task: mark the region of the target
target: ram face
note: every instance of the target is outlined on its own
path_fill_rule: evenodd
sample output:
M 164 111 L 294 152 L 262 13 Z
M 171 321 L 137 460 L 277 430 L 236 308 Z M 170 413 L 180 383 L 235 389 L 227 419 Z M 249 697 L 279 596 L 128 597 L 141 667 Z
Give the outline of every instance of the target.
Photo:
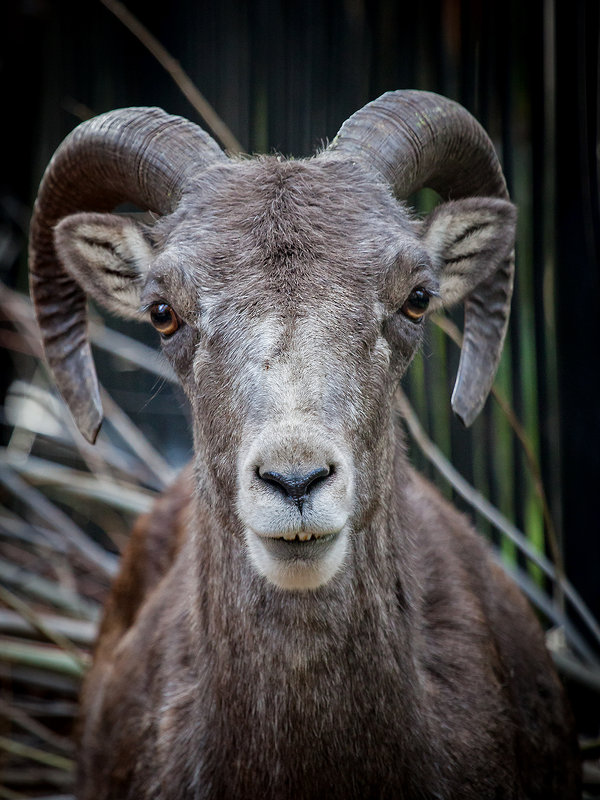
M 83 434 L 93 441 L 101 419 L 96 380 L 85 334 L 85 299 L 88 295 L 116 315 L 149 320 L 159 331 L 164 353 L 179 376 L 192 408 L 198 490 L 212 496 L 216 505 L 236 509 L 240 540 L 254 569 L 278 586 L 290 590 L 315 589 L 352 567 L 352 552 L 393 475 L 394 439 L 393 394 L 422 340 L 425 319 L 432 310 L 467 299 L 466 341 L 454 398 L 455 410 L 468 424 L 483 404 L 499 358 L 510 299 L 515 218 L 491 144 L 474 120 L 455 104 L 425 93 L 398 92 L 379 98 L 348 121 L 329 150 L 310 160 L 288 161 L 275 157 L 229 159 L 195 126 L 151 108 L 111 112 L 78 128 L 57 153 L 43 182 L 32 229 L 32 287 L 50 366 Z M 421 185 L 430 185 L 452 200 L 441 203 L 425 220 L 415 218 L 403 199 Z M 156 213 L 155 224 L 147 225 L 108 211 L 125 199 Z M 404 128 L 410 125 L 422 135 L 422 117 L 430 117 L 432 131 L 416 150 Z M 476 173 L 468 175 L 465 164 L 475 155 Z M 381 135 L 382 114 L 389 128 Z

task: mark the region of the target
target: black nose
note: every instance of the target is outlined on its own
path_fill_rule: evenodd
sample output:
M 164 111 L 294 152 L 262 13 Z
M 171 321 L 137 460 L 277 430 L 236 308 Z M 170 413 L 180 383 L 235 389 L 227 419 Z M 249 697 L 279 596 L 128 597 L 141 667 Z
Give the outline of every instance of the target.
M 257 471 L 260 478 L 275 487 L 293 500 L 301 512 L 305 500 L 311 488 L 314 488 L 315 484 L 322 481 L 331 474 L 332 469 L 328 467 L 321 467 L 313 470 L 303 475 L 293 474 L 286 475 L 272 471 Z

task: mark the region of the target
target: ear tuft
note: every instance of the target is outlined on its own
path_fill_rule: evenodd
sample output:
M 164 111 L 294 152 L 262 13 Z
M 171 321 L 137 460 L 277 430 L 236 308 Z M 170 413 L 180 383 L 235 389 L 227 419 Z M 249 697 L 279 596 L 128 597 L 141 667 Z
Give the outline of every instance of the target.
M 83 289 L 98 303 L 116 315 L 127 318 L 139 318 L 140 292 L 152 258 L 152 247 L 141 226 L 129 218 L 113 214 L 79 213 L 65 217 L 54 229 L 56 251 L 63 265 Z
M 434 209 L 425 220 L 422 238 L 434 265 L 439 271 L 440 292 L 442 305 L 451 306 L 469 295 L 474 288 L 496 271 L 500 263 L 509 256 L 514 246 L 516 223 L 516 208 L 512 203 L 498 198 L 479 198 L 475 197 L 444 203 Z

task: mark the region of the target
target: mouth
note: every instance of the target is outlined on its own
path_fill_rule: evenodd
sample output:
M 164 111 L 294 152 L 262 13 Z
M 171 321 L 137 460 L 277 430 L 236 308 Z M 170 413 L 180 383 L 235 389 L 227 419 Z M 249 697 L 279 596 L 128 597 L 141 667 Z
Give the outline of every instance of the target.
M 344 561 L 348 545 L 348 532 L 345 526 L 337 531 L 312 533 L 304 531 L 280 533 L 276 531 L 269 535 L 261 535 L 246 528 L 246 541 L 248 545 L 250 559 L 259 573 L 279 588 L 294 591 L 301 591 L 315 589 L 327 583 L 339 569 Z
M 309 532 L 294 532 L 296 533 L 283 534 L 280 536 L 260 537 L 290 542 L 301 542 L 318 541 L 330 539 L 335 535 L 334 533 L 328 534 L 317 534 Z
M 316 561 L 322 558 L 334 544 L 339 534 L 335 533 L 320 535 L 300 532 L 295 534 L 288 534 L 277 537 L 260 537 L 261 543 L 270 556 L 281 561 Z

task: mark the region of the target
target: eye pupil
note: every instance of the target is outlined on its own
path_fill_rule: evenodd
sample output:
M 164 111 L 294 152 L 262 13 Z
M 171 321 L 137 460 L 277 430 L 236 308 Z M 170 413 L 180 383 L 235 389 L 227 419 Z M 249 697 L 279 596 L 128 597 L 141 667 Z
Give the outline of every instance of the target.
M 155 328 L 164 336 L 168 336 L 175 332 L 180 326 L 179 320 L 173 309 L 167 303 L 155 303 L 150 308 L 150 319 Z
M 413 321 L 420 321 L 427 310 L 430 300 L 430 295 L 428 291 L 421 287 L 417 287 L 412 291 L 401 309 L 403 313 Z
M 429 295 L 424 289 L 418 288 L 413 291 L 409 297 L 409 301 L 411 305 L 421 310 L 426 310 L 429 304 Z

